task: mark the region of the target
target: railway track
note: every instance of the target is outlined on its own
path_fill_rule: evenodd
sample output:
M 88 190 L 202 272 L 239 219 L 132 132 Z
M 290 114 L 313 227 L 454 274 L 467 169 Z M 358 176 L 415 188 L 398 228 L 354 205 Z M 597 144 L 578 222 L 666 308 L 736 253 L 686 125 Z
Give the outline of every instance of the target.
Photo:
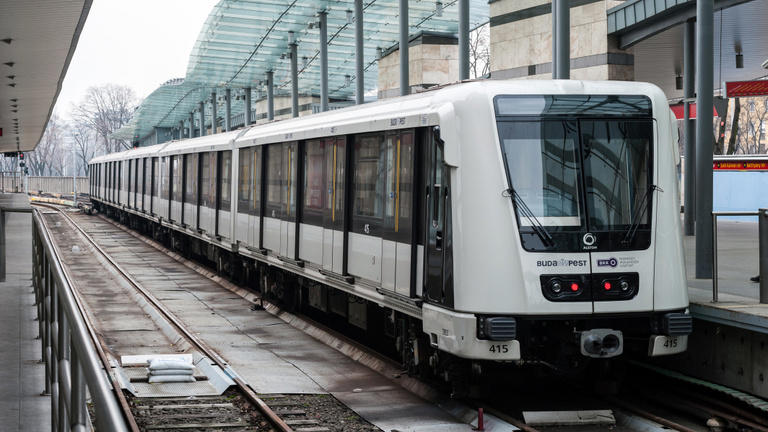
M 231 402 L 211 403 L 196 408 L 207 407 L 198 423 L 188 423 L 186 415 L 173 414 L 170 406 L 177 405 L 188 411 L 196 407 L 190 406 L 196 402 L 168 401 L 161 404 L 140 398 L 129 398 L 120 390 L 121 386 L 114 374 L 109 374 L 111 383 L 129 426 L 133 432 L 156 430 L 172 431 L 177 430 L 253 430 L 253 426 L 266 427 L 262 430 L 273 430 L 281 432 L 301 431 L 308 428 L 292 428 L 277 414 L 240 378 L 235 373 L 230 377 L 234 382 L 238 393 L 235 397 L 241 396 L 263 420 L 250 419 L 242 413 L 250 410 L 244 406 L 238 415 Z M 34 203 L 35 206 L 51 209 L 76 231 L 82 239 L 86 240 L 91 248 L 97 253 L 129 284 L 169 323 L 200 353 L 208 358 L 224 371 L 230 370 L 227 362 L 196 336 L 159 301 L 127 272 L 120 265 L 115 259 L 101 248 L 67 213 L 57 206 L 43 203 Z M 81 314 L 85 317 L 91 337 L 96 347 L 105 370 L 112 370 L 112 363 L 108 356 L 108 344 L 95 328 L 89 317 L 83 299 L 76 293 Z M 70 286 L 76 286 L 67 266 L 63 266 Z M 48 217 L 44 217 L 43 221 L 46 229 L 51 233 Z M 61 259 L 62 249 L 55 245 L 57 256 Z M 315 427 L 312 431 L 322 432 L 323 428 Z M 239 420 L 231 421 L 231 416 L 236 416 Z M 220 415 L 211 411 L 220 411 Z

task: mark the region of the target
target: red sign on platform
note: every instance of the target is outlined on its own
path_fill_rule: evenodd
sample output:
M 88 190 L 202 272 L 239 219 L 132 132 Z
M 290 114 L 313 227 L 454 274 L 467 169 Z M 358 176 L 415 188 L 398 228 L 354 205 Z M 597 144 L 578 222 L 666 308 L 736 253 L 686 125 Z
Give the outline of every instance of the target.
M 726 82 L 726 97 L 730 98 L 735 97 L 763 96 L 768 95 L 768 80 L 753 80 L 751 81 L 746 81 Z
M 768 171 L 768 160 L 764 161 L 748 160 L 731 160 L 727 161 L 713 161 L 713 170 L 748 171 Z

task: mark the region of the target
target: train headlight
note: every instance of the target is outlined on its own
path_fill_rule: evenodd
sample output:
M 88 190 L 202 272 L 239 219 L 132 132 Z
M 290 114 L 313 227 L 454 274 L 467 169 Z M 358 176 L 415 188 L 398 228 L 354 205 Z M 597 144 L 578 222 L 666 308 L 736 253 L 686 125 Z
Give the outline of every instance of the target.
M 629 290 L 630 288 L 630 283 L 626 280 L 621 280 L 619 285 L 621 290 L 621 291 L 625 292 Z
M 560 281 L 556 279 L 552 279 L 554 280 L 550 281 L 549 288 L 553 293 L 558 294 L 562 291 L 562 285 Z

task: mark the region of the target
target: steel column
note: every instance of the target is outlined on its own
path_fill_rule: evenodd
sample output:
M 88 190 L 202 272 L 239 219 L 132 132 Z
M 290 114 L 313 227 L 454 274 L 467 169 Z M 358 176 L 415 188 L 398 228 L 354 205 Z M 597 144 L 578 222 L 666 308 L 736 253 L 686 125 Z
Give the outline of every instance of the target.
M 273 81 L 274 71 L 267 71 L 266 75 L 267 87 L 267 118 L 269 121 L 274 120 L 274 88 Z
M 86 390 L 86 384 L 79 358 L 75 349 L 72 349 L 70 353 L 70 369 L 71 383 L 70 406 L 71 410 L 70 421 L 70 426 L 74 429 L 80 426 L 85 427 L 87 423 Z
M 185 124 L 184 120 L 181 120 L 179 123 L 179 138 L 180 140 L 185 138 L 184 135 L 185 135 L 184 132 L 185 129 L 184 124 Z
M 557 0 L 551 0 L 551 11 L 552 33 L 551 41 L 552 49 L 552 65 L 551 69 L 552 79 L 557 79 L 557 72 L 556 68 L 557 56 L 557 45 L 555 42 L 555 38 L 557 34 L 557 23 L 556 16 Z
M 62 307 L 58 307 L 58 328 L 57 353 L 57 368 L 59 377 L 58 384 L 58 421 L 59 429 L 66 432 L 70 423 L 67 408 L 70 398 L 71 378 L 69 374 L 70 367 L 69 360 L 69 342 L 70 338 L 69 327 L 66 315 Z
M 355 94 L 356 104 L 364 104 L 364 50 L 363 37 L 364 27 L 363 0 L 354 0 L 355 34 L 355 68 L 356 90 Z
M 319 32 L 320 42 L 320 63 L 321 69 L 320 73 L 321 85 L 321 94 L 320 99 L 322 112 L 328 111 L 328 96 L 329 98 L 328 89 L 328 56 L 327 47 L 328 43 L 327 36 L 327 11 L 322 11 L 318 13 L 320 27 Z
M 400 88 L 400 95 L 407 95 L 410 93 L 409 74 L 409 9 L 408 0 L 399 0 L 399 66 Z
M 250 125 L 252 121 L 251 114 L 252 107 L 251 96 L 251 91 L 252 91 L 250 87 L 244 88 L 245 94 L 244 102 L 245 106 L 244 122 L 246 127 Z
M 758 210 L 758 225 L 759 237 L 758 241 L 759 251 L 759 275 L 760 279 L 759 284 L 759 301 L 762 305 L 768 303 L 768 209 L 762 208 Z
M 224 125 L 227 132 L 231 130 L 231 89 L 226 87 L 225 92 L 225 123 Z
M 6 278 L 6 252 L 5 229 L 5 212 L 0 208 L 0 282 L 5 282 Z
M 713 99 L 713 0 L 697 0 L 696 59 L 697 116 L 696 121 L 696 142 L 698 147 L 696 151 L 696 221 L 695 225 L 696 241 L 696 278 L 712 278 L 713 241 L 712 230 L 712 198 L 713 125 L 712 115 Z
M 470 16 L 469 0 L 458 0 L 458 29 L 459 63 L 459 81 L 467 80 L 470 78 L 469 39 L 469 14 Z
M 685 23 L 683 44 L 684 66 L 683 74 L 684 114 L 684 147 L 685 159 L 684 188 L 684 233 L 688 236 L 694 235 L 695 223 L 695 175 L 696 169 L 695 122 L 690 117 L 690 100 L 694 97 L 695 75 L 694 61 L 695 57 L 695 22 L 691 20 Z
M 298 89 L 298 73 L 297 50 L 297 45 L 298 44 L 294 43 L 289 44 L 290 52 L 290 59 L 291 81 L 291 95 L 292 117 L 299 117 Z
M 199 107 L 199 136 L 205 136 L 206 133 L 205 128 L 205 104 L 204 102 L 200 102 Z
M 211 110 L 212 120 L 211 135 L 218 133 L 218 122 L 217 118 L 218 114 L 217 109 L 217 94 L 214 90 L 211 94 L 211 101 L 212 105 Z
M 194 133 L 195 129 L 194 116 L 194 112 L 190 112 L 189 123 L 189 129 L 188 134 L 189 138 L 194 138 L 195 134 Z
M 556 52 L 557 56 L 554 60 L 553 68 L 556 72 L 556 79 L 569 79 L 570 75 L 570 7 L 569 0 L 553 0 L 557 3 L 554 12 L 554 18 L 556 22 L 556 30 L 555 37 L 553 41 L 556 45 Z

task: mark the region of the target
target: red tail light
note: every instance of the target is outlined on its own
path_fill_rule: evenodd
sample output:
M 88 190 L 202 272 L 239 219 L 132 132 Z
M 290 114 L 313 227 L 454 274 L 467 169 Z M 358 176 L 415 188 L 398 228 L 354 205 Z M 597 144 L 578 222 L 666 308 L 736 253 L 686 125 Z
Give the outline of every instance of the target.
M 610 282 L 609 281 L 605 281 L 603 285 L 603 286 L 606 291 L 610 291 L 612 288 L 612 286 Z
M 570 286 L 571 291 L 575 292 L 579 290 L 579 284 L 575 282 L 572 282 Z

